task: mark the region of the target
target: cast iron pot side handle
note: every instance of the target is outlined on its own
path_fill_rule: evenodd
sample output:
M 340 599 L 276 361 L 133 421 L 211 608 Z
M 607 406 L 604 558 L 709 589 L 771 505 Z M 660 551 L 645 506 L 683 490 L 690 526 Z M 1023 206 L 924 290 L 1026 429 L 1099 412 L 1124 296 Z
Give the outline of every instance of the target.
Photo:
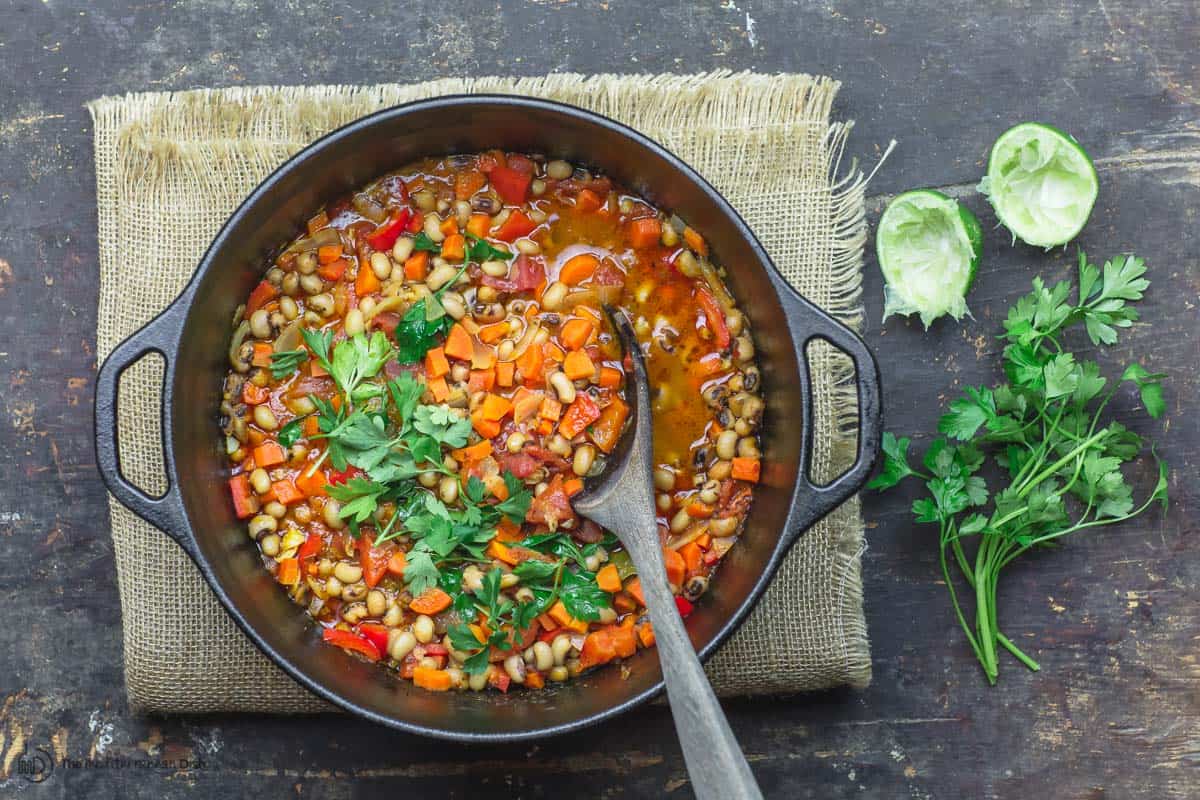
M 168 487 L 161 497 L 153 497 L 126 479 L 120 468 L 118 420 L 118 394 L 121 377 L 125 370 L 151 352 L 159 353 L 169 365 L 179 331 L 179 323 L 175 320 L 183 306 L 174 304 L 119 344 L 107 357 L 98 372 L 95 395 L 94 414 L 97 460 L 101 475 L 109 491 L 125 506 L 172 537 L 187 551 L 191 549 L 178 490 L 167 471 Z M 164 460 L 171 458 L 164 443 Z
M 806 412 L 812 413 L 811 391 L 812 381 L 805 350 L 813 339 L 825 340 L 849 356 L 855 367 L 859 420 L 856 457 L 852 466 L 825 487 L 814 484 L 810 478 L 813 426 L 805 425 L 807 440 L 804 447 L 808 463 L 802 464 L 799 478 L 809 499 L 804 508 L 799 509 L 802 524 L 795 529 L 799 533 L 834 509 L 861 487 L 873 469 L 878 455 L 883 426 L 878 365 L 866 344 L 857 334 L 793 291 L 789 291 L 786 303 L 796 343 L 797 357 L 807 376 L 807 390 L 811 395 L 805 399 Z

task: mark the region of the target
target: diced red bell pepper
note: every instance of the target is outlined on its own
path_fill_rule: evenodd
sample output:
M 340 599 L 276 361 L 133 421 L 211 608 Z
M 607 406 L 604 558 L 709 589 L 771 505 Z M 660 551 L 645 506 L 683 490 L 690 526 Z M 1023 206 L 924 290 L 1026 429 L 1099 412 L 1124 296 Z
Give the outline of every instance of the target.
M 247 315 L 251 314 L 279 295 L 279 290 L 269 282 L 265 280 L 257 285 L 250 295 L 247 301 L 246 310 Z
M 387 652 L 389 630 L 386 626 L 376 623 L 361 623 L 358 627 L 358 632 L 366 639 L 376 647 L 380 654 Z
M 706 317 L 707 324 L 714 336 L 715 343 L 722 350 L 728 347 L 730 343 L 730 334 L 725 319 L 724 313 L 709 290 L 702 286 L 697 285 L 695 289 L 695 296 Z
M 373 642 L 362 636 L 351 632 L 335 628 L 325 628 L 323 632 L 324 641 L 349 651 L 358 653 L 373 661 L 378 661 L 381 657 L 380 651 Z
M 497 166 L 490 172 L 489 177 L 492 186 L 508 205 L 521 205 L 526 199 L 532 178 L 530 174 L 520 172 L 505 166 Z
M 514 209 L 502 225 L 493 234 L 496 239 L 507 242 L 512 242 L 531 233 L 538 225 L 519 209 Z
M 566 411 L 559 425 L 559 432 L 568 439 L 572 439 L 583 431 L 600 417 L 601 410 L 595 400 L 585 393 L 579 393 Z
M 380 226 L 372 233 L 367 236 L 366 240 L 373 250 L 385 252 L 391 249 L 398 238 L 407 229 L 411 216 L 411 210 L 406 208 L 394 213 L 391 218 Z
M 245 519 L 257 513 L 260 507 L 259 501 L 249 482 L 248 476 L 244 473 L 231 477 L 228 482 L 236 515 L 240 519 Z
M 323 545 L 323 540 L 321 536 L 315 533 L 310 533 L 305 541 L 298 549 L 295 557 L 302 562 L 319 554 Z
M 503 669 L 492 669 L 488 679 L 488 684 L 506 694 L 512 680 Z
M 675 596 L 674 598 L 677 609 L 682 618 L 687 618 L 694 610 L 694 605 L 692 602 L 681 596 Z
M 364 532 L 358 539 L 358 552 L 360 564 L 363 571 L 363 579 L 367 586 L 372 588 L 377 585 L 386 573 L 393 549 L 392 545 L 377 547 L 373 546 L 373 538 Z
M 424 223 L 424 218 L 422 212 L 416 211 L 418 212 L 413 212 L 410 218 L 407 229 L 409 233 L 418 233 L 423 229 Z
M 344 484 L 350 479 L 361 476 L 364 472 L 356 467 L 349 465 L 345 471 L 330 470 L 328 474 L 328 483 L 334 485 L 339 485 Z

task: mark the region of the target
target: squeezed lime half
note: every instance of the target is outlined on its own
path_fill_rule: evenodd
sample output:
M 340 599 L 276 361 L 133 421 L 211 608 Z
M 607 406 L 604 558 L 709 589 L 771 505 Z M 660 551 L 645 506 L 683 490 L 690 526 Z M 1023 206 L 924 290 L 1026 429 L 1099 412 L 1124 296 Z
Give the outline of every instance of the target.
M 926 329 L 938 317 L 948 314 L 957 320 L 969 312 L 965 300 L 974 278 L 982 250 L 982 229 L 974 214 L 955 200 L 935 190 L 923 189 L 906 192 L 893 199 L 880 219 L 876 236 L 877 257 L 886 283 L 884 316 L 918 313 Z
M 991 150 L 987 175 L 977 187 L 988 198 L 1001 222 L 1018 238 L 1030 245 L 1048 248 L 1067 243 L 1077 235 L 1088 220 L 1098 193 L 1098 177 L 1092 160 L 1076 140 L 1064 132 L 1045 124 L 1026 122 L 1012 127 L 998 138 Z

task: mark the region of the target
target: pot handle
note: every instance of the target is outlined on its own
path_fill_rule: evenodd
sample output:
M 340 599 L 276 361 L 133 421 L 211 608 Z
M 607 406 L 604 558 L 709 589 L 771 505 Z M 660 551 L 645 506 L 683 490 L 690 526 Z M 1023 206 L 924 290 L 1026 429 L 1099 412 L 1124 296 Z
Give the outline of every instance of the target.
M 789 288 L 787 307 L 796 343 L 796 355 L 805 373 L 805 413 L 812 415 L 811 378 L 806 352 L 809 342 L 815 339 L 824 340 L 843 352 L 852 360 L 855 370 L 859 420 L 856 457 L 852 466 L 830 483 L 823 486 L 814 484 L 809 475 L 813 449 L 813 427 L 806 424 L 804 450 L 808 463 L 802 464 L 799 478 L 808 501 L 798 510 L 800 525 L 793 530 L 802 531 L 838 506 L 860 488 L 874 468 L 879 451 L 883 425 L 878 365 L 867 345 L 860 336 Z
M 124 505 L 136 514 L 167 533 L 189 552 L 191 548 L 178 488 L 171 479 L 170 454 L 163 443 L 168 484 L 166 492 L 158 497 L 151 496 L 128 480 L 120 468 L 118 418 L 118 397 L 120 381 L 124 371 L 150 352 L 159 353 L 167 363 L 167 376 L 178 336 L 179 326 L 176 320 L 182 306 L 173 304 L 144 326 L 119 344 L 107 357 L 99 370 L 96 383 L 94 411 L 96 456 L 101 476 L 110 492 Z M 164 431 L 166 425 L 165 412 L 163 416 Z

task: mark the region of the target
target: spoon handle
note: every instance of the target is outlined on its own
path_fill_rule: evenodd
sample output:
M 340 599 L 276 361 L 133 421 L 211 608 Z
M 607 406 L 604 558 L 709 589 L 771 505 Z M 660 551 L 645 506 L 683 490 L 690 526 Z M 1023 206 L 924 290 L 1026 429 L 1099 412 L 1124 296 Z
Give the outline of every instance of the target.
M 629 548 L 639 571 L 643 592 L 654 629 L 656 645 L 663 671 L 667 694 L 685 761 L 696 797 L 700 800 L 754 800 L 763 797 L 748 764 L 713 691 L 686 631 L 665 577 L 665 568 L 661 552 L 654 546 Z M 656 531 L 650 538 L 639 537 L 639 543 L 658 540 Z

